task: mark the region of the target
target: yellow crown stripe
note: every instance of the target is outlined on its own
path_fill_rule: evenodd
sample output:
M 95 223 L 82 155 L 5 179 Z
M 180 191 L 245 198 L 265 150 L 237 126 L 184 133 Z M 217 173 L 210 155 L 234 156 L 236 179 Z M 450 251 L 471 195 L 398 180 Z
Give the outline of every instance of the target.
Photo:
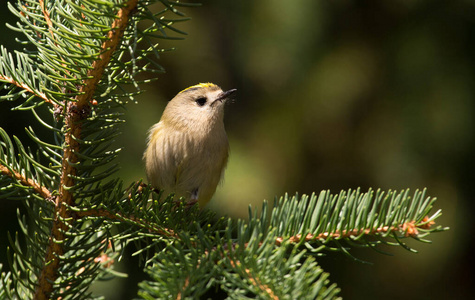
M 189 87 L 179 92 L 178 94 L 182 93 L 190 89 L 197 88 L 206 88 L 213 87 L 217 86 L 217 85 L 207 82 L 209 83 L 200 83 Z

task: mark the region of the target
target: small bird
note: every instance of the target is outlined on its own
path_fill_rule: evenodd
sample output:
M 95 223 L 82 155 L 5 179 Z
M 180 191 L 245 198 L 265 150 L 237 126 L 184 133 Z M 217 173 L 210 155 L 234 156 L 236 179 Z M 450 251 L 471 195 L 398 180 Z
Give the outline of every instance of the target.
M 147 176 L 150 183 L 153 187 L 164 191 L 164 196 L 174 192 L 175 197 L 184 197 L 188 205 L 194 205 L 197 201 L 200 207 L 205 206 L 214 194 L 219 183 L 223 177 L 229 154 L 229 145 L 223 121 L 224 115 L 224 104 L 235 94 L 236 88 L 224 92 L 220 87 L 212 83 L 201 83 L 182 90 L 168 103 L 159 122 L 150 128 L 147 146 L 143 158 L 145 162 Z

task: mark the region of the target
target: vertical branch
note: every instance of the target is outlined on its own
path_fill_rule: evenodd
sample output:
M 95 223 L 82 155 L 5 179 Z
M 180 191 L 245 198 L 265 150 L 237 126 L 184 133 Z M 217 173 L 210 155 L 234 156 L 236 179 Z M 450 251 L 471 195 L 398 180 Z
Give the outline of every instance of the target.
M 80 89 L 79 94 L 74 101 L 68 102 L 65 107 L 66 111 L 64 119 L 65 145 L 63 152 L 60 185 L 58 191 L 58 195 L 55 200 L 54 216 L 51 235 L 46 252 L 45 265 L 38 279 L 38 284 L 35 294 L 34 299 L 49 299 L 49 296 L 53 289 L 53 284 L 58 277 L 57 273 L 60 265 L 60 261 L 59 257 L 64 254 L 64 246 L 65 234 L 68 230 L 73 214 L 66 208 L 75 204 L 73 192 L 71 189 L 75 184 L 75 177 L 77 174 L 77 170 L 74 166 L 78 161 L 79 143 L 78 141 L 81 137 L 81 126 L 83 121 L 89 116 L 90 110 L 90 103 L 93 99 L 97 87 L 113 54 L 117 48 L 128 23 L 130 15 L 137 6 L 138 0 L 128 0 L 124 5 L 117 13 L 117 17 L 113 23 L 111 29 L 108 33 L 108 38 L 103 42 L 100 56 L 92 63 L 92 67 L 88 72 L 87 77 L 84 81 Z M 42 7 L 45 19 L 49 20 L 49 15 L 43 3 Z
M 107 38 L 103 43 L 101 47 L 103 51 L 97 60 L 92 63 L 92 69 L 89 70 L 87 78 L 82 86 L 80 90 L 81 94 L 76 97 L 77 105 L 79 109 L 83 109 L 84 107 L 89 106 L 89 103 L 92 99 L 98 83 L 102 77 L 104 72 L 119 44 L 123 34 L 128 24 L 128 21 L 131 14 L 137 7 L 138 0 L 130 0 L 125 3 L 123 8 L 119 10 L 117 17 L 111 26 L 112 30 L 108 32 Z

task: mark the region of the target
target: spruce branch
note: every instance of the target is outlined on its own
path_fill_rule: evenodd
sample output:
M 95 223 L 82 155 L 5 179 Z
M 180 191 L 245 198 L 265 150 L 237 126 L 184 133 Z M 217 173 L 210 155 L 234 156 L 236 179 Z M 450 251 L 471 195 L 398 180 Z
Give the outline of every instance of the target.
M 49 31 L 54 41 L 53 25 L 52 21 L 51 21 L 49 12 L 48 11 L 45 6 L 44 0 L 39 0 L 39 4 L 44 16 L 44 18 L 48 26 Z
M 87 72 L 87 77 L 79 91 L 80 94 L 76 97 L 77 107 L 80 111 L 89 105 L 93 98 L 97 86 L 110 62 L 113 55 L 120 44 L 124 31 L 129 24 L 128 22 L 131 15 L 137 7 L 138 0 L 130 0 L 122 4 L 124 5 L 118 12 L 114 21 L 111 26 L 112 29 L 107 33 L 107 37 L 103 43 L 102 43 L 99 57 L 92 63 L 91 69 Z
M 16 180 L 21 184 L 25 186 L 30 187 L 38 194 L 47 200 L 51 199 L 52 195 L 50 191 L 45 187 L 40 185 L 32 179 L 31 178 L 27 178 L 19 173 L 12 170 L 5 166 L 0 164 L 0 173 L 4 175 L 12 178 Z
M 89 217 L 100 218 L 104 218 L 111 221 L 119 221 L 125 223 L 129 223 L 135 225 L 148 231 L 169 238 L 178 238 L 178 236 L 173 229 L 163 228 L 157 227 L 155 224 L 147 222 L 142 218 L 138 218 L 133 215 L 123 215 L 119 213 L 114 213 L 108 210 L 104 209 L 96 208 L 98 209 L 91 209 L 85 210 L 75 211 L 75 218 L 85 218 Z
M 242 269 L 245 275 L 251 283 L 253 285 L 267 295 L 266 299 L 267 298 L 268 298 L 276 300 L 280 299 L 278 298 L 270 287 L 262 283 L 258 276 L 252 273 L 252 271 L 248 268 L 243 267 L 241 263 L 237 261 L 230 260 L 230 263 L 233 269 Z
M 288 241 L 292 243 L 299 243 L 303 241 L 307 242 L 314 240 L 325 240 L 329 239 L 331 240 L 348 238 L 365 235 L 368 236 L 380 235 L 385 236 L 389 233 L 402 233 L 406 237 L 416 238 L 419 234 L 418 228 L 425 229 L 429 229 L 436 223 L 433 221 L 429 221 L 429 217 L 425 216 L 421 223 L 417 225 L 415 220 L 401 224 L 397 226 L 386 226 L 375 228 L 344 230 L 340 233 L 338 229 L 334 232 L 324 232 L 317 235 L 309 233 L 305 236 L 298 234 L 289 238 Z M 276 239 L 276 245 L 281 245 L 284 240 L 283 236 Z
M 3 81 L 14 85 L 25 91 L 34 95 L 42 99 L 47 103 L 53 104 L 52 100 L 48 98 L 45 94 L 39 91 L 33 89 L 25 83 L 23 82 L 19 82 L 13 78 L 0 74 L 0 81 Z
M 269 224 L 268 232 L 275 230 L 275 244 L 279 246 L 288 243 L 306 247 L 314 253 L 319 254 L 326 250 L 336 250 L 349 254 L 346 249 L 340 242 L 355 243 L 369 248 L 381 243 L 392 244 L 391 239 L 396 240 L 396 245 L 400 245 L 409 250 L 415 251 L 401 242 L 401 238 L 412 238 L 416 240 L 425 242 L 424 238 L 431 233 L 447 230 L 448 228 L 440 226 L 435 226 L 435 221 L 441 214 L 440 210 L 431 215 L 430 214 L 435 198 L 426 196 L 426 190 L 416 192 L 411 196 L 408 190 L 383 192 L 370 190 L 364 194 L 359 189 L 355 190 L 343 191 L 337 195 L 333 195 L 328 191 L 322 191 L 319 195 L 290 197 L 286 196 L 276 201 L 270 220 L 266 222 L 265 217 L 250 216 L 252 227 L 261 228 L 263 224 Z M 263 207 L 263 216 L 267 215 L 267 206 L 266 203 Z
M 127 25 L 131 13 L 136 6 L 138 0 L 130 0 L 118 11 L 116 19 L 111 25 L 112 29 L 108 32 L 106 41 L 104 41 L 101 48 L 99 57 L 93 62 L 75 100 L 67 103 L 64 119 L 64 124 L 66 131 L 64 136 L 65 142 L 65 146 L 63 152 L 60 184 L 55 202 L 54 217 L 52 224 L 51 236 L 49 244 L 46 251 L 45 265 L 38 279 L 38 283 L 34 298 L 39 300 L 44 299 L 48 299 L 53 289 L 53 283 L 57 278 L 57 272 L 60 262 L 59 257 L 64 254 L 64 250 L 62 246 L 62 241 L 66 238 L 65 233 L 70 228 L 73 217 L 71 210 L 67 208 L 75 205 L 74 194 L 71 188 L 75 186 L 76 182 L 77 170 L 75 166 L 79 161 L 77 154 L 80 152 L 78 139 L 81 139 L 82 121 L 88 118 L 91 110 L 90 106 L 99 81 L 102 79 L 104 72 L 120 42 L 120 40 Z M 39 1 L 49 27 L 51 22 L 43 1 Z
M 0 127 L 0 178 L 11 178 L 10 183 L 3 188 L 13 190 L 9 195 L 15 194 L 28 196 L 28 191 L 32 190 L 37 195 L 42 199 L 46 200 L 51 203 L 53 203 L 53 199 L 51 191 L 45 184 L 50 181 L 47 175 L 42 172 L 41 165 L 36 164 L 32 154 L 27 152 L 19 140 L 15 136 L 15 141 L 19 152 L 18 159 L 14 158 L 17 156 L 14 145 L 12 141 L 4 130 Z M 20 195 L 19 199 L 23 199 Z
M 51 296 L 59 275 L 58 271 L 63 257 L 69 244 L 71 230 L 84 219 L 90 220 L 89 216 L 80 216 L 72 209 L 99 190 L 103 190 L 114 186 L 113 182 L 99 186 L 92 184 L 110 175 L 116 168 L 112 167 L 92 177 L 90 171 L 111 161 L 116 155 L 117 151 L 103 151 L 108 147 L 106 143 L 114 137 L 113 131 L 119 114 L 104 114 L 104 109 L 114 108 L 107 98 L 115 101 L 120 95 L 111 94 L 121 81 L 121 77 L 127 77 L 134 82 L 133 78 L 139 69 L 135 68 L 132 73 L 127 71 L 127 63 L 121 63 L 117 58 L 124 54 L 116 54 L 118 50 L 124 51 L 122 42 L 138 38 L 130 32 L 125 40 L 124 33 L 130 25 L 131 16 L 138 11 L 139 0 L 133 0 L 118 4 L 92 1 L 84 1 L 81 6 L 69 1 L 66 6 L 53 2 L 40 1 L 18 6 L 18 11 L 9 6 L 24 24 L 18 23 L 15 29 L 25 33 L 29 42 L 39 49 L 28 54 L 16 52 L 16 61 L 3 47 L 0 65 L 0 80 L 15 86 L 3 99 L 14 100 L 26 93 L 30 93 L 48 104 L 53 104 L 53 110 L 56 121 L 63 123 L 61 132 L 40 119 L 34 110 L 36 106 L 42 104 L 31 97 L 20 105 L 32 110 L 40 123 L 62 135 L 58 141 L 62 147 L 45 143 L 35 136 L 32 130 L 27 131 L 56 169 L 53 173 L 58 176 L 56 190 L 52 192 L 13 168 L 6 162 L 2 164 L 1 175 L 15 179 L 25 186 L 30 186 L 48 199 L 54 194 L 54 208 L 49 218 L 51 231 L 43 258 L 44 265 L 37 276 L 37 282 L 34 294 L 34 299 L 45 299 Z M 41 175 L 50 168 L 30 159 Z M 157 47 L 153 44 L 153 48 L 143 51 L 139 59 L 146 59 L 148 54 L 157 52 Z M 64 281 L 62 292 L 70 289 L 71 283 Z M 98 5 L 109 10 L 106 14 L 97 12 Z M 143 0 L 141 10 L 147 11 L 146 5 L 151 4 Z M 25 170 L 29 173 L 29 164 L 21 160 Z M 121 221 L 139 222 L 132 217 Z M 107 214 L 116 218 L 121 215 Z M 112 71 L 113 77 L 105 74 Z M 95 212 L 102 215 L 106 212 Z M 141 19 L 136 17 L 135 23 Z M 93 27 L 98 25 L 99 31 Z M 43 223 L 46 219 L 37 221 Z

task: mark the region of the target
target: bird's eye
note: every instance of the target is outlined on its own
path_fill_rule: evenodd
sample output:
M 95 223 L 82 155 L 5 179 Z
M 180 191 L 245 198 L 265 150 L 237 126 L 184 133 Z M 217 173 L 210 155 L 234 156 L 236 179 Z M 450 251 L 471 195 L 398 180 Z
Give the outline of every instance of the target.
M 205 104 L 207 100 L 205 97 L 201 97 L 195 100 L 195 102 L 200 106 L 206 105 Z

